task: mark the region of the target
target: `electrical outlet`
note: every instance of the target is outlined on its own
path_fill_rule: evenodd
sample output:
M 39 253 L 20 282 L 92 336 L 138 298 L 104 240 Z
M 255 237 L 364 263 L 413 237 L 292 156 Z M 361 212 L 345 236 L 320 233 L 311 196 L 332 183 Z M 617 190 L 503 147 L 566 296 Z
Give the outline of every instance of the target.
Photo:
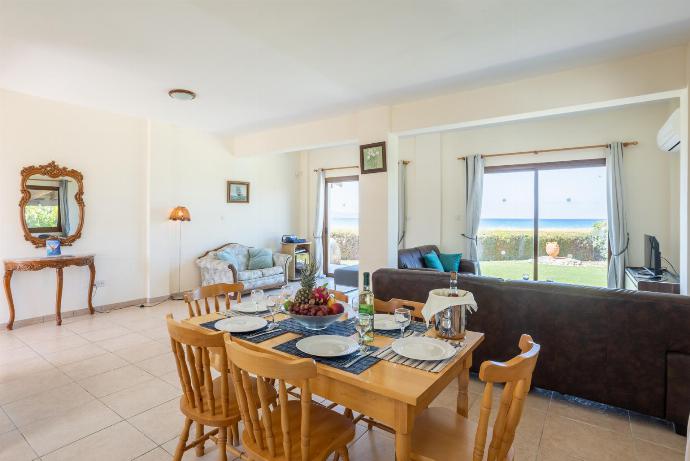
M 105 281 L 103 280 L 96 280 L 94 284 L 95 287 L 97 288 L 101 288 L 105 286 Z

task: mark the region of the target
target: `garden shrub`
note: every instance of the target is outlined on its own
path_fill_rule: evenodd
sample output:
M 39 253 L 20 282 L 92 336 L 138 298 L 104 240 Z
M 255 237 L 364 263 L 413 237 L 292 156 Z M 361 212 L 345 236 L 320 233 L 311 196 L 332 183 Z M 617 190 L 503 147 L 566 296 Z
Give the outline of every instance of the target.
M 357 231 L 350 229 L 336 229 L 331 231 L 331 238 L 336 241 L 339 247 L 341 260 L 359 260 L 359 235 Z

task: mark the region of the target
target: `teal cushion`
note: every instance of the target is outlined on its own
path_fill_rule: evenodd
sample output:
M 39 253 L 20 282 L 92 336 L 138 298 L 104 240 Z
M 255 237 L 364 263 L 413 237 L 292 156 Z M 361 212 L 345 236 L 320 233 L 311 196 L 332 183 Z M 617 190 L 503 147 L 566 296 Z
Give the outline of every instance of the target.
M 426 268 L 430 268 L 442 272 L 445 270 L 440 260 L 438 255 L 433 251 L 424 255 L 423 254 L 424 263 Z
M 460 261 L 462 257 L 462 253 L 458 254 L 446 254 L 440 253 L 439 258 L 445 272 L 459 272 Z
M 273 267 L 273 263 L 272 250 L 267 248 L 249 248 L 249 255 L 248 270 L 252 270 L 265 269 Z
M 236 257 L 234 253 L 226 249 L 220 252 L 216 253 L 216 257 L 233 265 L 237 268 L 238 264 Z

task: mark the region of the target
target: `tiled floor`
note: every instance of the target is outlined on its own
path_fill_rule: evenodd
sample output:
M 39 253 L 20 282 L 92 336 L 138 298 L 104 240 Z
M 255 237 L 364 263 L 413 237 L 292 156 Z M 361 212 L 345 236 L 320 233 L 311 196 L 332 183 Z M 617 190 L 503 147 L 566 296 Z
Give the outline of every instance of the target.
M 0 333 L 0 461 L 47 460 L 170 460 L 182 423 L 177 401 L 180 391 L 163 320 L 165 314 L 171 312 L 179 319 L 187 313 L 184 303 L 171 301 L 149 308 L 128 308 L 105 314 L 67 318 L 61 328 L 49 323 L 22 327 L 13 331 Z M 682 460 L 686 439 L 677 435 L 666 425 L 619 410 L 544 392 L 535 392 L 528 399 L 515 444 L 519 460 L 651 460 L 655 461 Z M 386 432 L 360 427 L 350 449 L 351 460 L 393 460 L 393 437 Z M 470 418 L 477 420 L 481 383 L 472 379 L 470 387 Z M 455 407 L 456 388 L 451 385 L 432 405 Z M 216 459 L 216 448 L 208 442 L 206 455 L 202 459 Z M 184 459 L 197 459 L 191 449 Z

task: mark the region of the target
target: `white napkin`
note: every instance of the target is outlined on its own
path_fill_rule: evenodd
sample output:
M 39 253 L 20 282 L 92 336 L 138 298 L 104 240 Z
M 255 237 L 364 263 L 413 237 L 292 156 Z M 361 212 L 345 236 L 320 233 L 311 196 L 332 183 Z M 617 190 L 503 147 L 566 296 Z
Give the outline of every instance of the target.
M 462 290 L 458 290 L 459 297 L 448 297 L 449 289 L 434 289 L 429 292 L 428 298 L 422 310 L 422 314 L 428 325 L 434 315 L 447 308 L 453 306 L 462 305 L 466 308 L 476 313 L 478 306 L 471 292 Z

